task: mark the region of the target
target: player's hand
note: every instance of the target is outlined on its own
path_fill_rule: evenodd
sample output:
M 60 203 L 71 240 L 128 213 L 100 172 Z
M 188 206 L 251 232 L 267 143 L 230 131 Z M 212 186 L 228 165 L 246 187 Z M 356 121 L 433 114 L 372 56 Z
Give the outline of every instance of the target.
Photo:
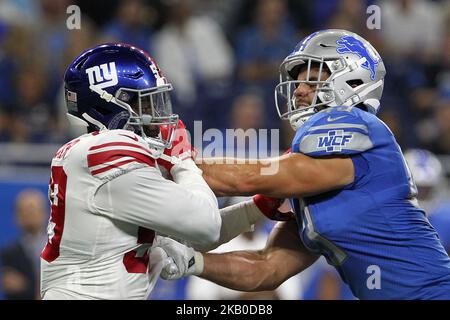
M 290 211 L 288 212 L 283 212 L 279 211 L 279 209 L 283 203 L 285 199 L 279 199 L 265 196 L 258 194 L 253 197 L 253 201 L 258 208 L 261 212 L 263 214 L 268 218 L 272 220 L 281 221 L 288 221 L 295 218 L 294 213 Z
M 165 149 L 163 155 L 157 159 L 158 164 L 162 166 L 170 173 L 170 171 L 175 164 L 179 163 L 184 160 L 189 159 L 194 159 L 195 154 L 195 150 L 192 146 L 190 142 L 188 137 L 188 133 L 184 124 L 182 120 L 178 120 L 178 125 L 173 137 L 172 147 L 169 149 Z M 160 127 L 161 136 L 166 139 L 169 133 L 168 125 Z
M 192 248 L 182 244 L 170 238 L 158 236 L 155 240 L 151 250 L 160 250 L 156 248 L 162 249 L 167 254 L 168 258 L 173 260 L 173 263 L 169 263 L 165 265 L 161 272 L 161 278 L 168 280 L 176 280 L 189 275 L 200 275 L 203 271 L 203 257 L 201 253 L 196 251 Z

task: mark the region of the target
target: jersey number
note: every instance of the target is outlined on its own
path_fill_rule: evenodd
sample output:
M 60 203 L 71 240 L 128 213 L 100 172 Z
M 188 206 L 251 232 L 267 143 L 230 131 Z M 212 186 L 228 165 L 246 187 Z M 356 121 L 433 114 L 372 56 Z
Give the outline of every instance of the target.
M 62 166 L 52 166 L 48 194 L 51 205 L 51 213 L 47 229 L 48 241 L 41 255 L 42 258 L 48 262 L 52 262 L 59 256 L 60 250 L 60 244 L 64 227 L 65 211 L 65 199 L 67 176 Z
M 142 227 L 138 227 L 138 236 L 137 243 L 142 245 L 136 249 L 128 252 L 124 255 L 123 259 L 123 263 L 128 273 L 146 273 L 149 261 L 149 257 L 148 250 L 151 246 L 153 242 L 155 235 L 155 231 Z

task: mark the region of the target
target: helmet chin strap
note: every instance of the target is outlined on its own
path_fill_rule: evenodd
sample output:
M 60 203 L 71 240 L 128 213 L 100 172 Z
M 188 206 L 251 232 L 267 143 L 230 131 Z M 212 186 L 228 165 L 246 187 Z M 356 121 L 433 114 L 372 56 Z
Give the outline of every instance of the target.
M 308 107 L 308 109 L 290 116 L 289 119 L 290 124 L 294 131 L 296 131 L 312 116 L 316 113 L 316 108 L 314 107 Z
M 304 110 L 300 110 L 289 117 L 289 120 L 290 124 L 294 131 L 297 131 L 300 126 L 304 124 L 310 117 L 314 115 L 317 111 L 315 105 L 314 107 L 308 106 L 310 107 L 305 107 Z M 292 106 L 295 106 L 296 102 L 295 103 L 296 97 L 292 97 Z
M 107 128 L 101 122 L 93 118 L 86 113 L 83 113 L 82 116 L 86 121 L 96 126 L 101 130 L 105 128 Z
M 129 105 L 118 100 L 111 94 L 104 90 L 94 85 L 90 85 L 89 88 L 92 91 L 96 93 L 104 100 L 115 104 L 125 109 L 131 113 L 129 114 L 133 114 L 134 112 Z
M 108 102 L 114 102 L 112 103 L 118 104 L 117 101 L 113 95 L 98 87 L 94 85 L 90 85 L 89 88 L 92 91 L 98 94 L 100 97 Z
M 302 115 L 300 114 L 295 115 L 291 116 L 289 120 L 290 124 L 294 131 L 297 131 L 298 129 L 304 122 L 300 116 Z

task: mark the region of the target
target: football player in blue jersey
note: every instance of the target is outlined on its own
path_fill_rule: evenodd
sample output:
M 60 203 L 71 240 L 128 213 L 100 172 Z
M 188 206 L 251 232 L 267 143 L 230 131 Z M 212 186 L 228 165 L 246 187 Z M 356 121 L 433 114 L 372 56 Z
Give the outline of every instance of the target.
M 204 177 L 217 195 L 250 195 L 258 193 L 275 198 L 288 198 L 295 213 L 295 220 L 279 222 L 272 231 L 265 248 L 259 251 L 243 251 L 220 254 L 200 253 L 171 239 L 159 237 L 157 245 L 175 261 L 164 269 L 163 278 L 172 279 L 193 274 L 233 289 L 248 291 L 270 290 L 277 287 L 285 280 L 307 268 L 322 254 L 335 267 L 354 295 L 361 299 L 450 299 L 450 259 L 416 199 L 417 190 L 401 151 L 391 131 L 377 116 L 386 72 L 382 59 L 369 42 L 354 33 L 343 30 L 324 30 L 312 34 L 301 41 L 280 66 L 280 82 L 275 90 L 277 107 L 281 118 L 289 120 L 296 134 L 293 140 L 291 153 L 263 163 L 228 164 L 224 161 L 213 164 L 209 162 L 201 165 Z M 263 170 L 268 165 L 279 169 L 269 174 Z

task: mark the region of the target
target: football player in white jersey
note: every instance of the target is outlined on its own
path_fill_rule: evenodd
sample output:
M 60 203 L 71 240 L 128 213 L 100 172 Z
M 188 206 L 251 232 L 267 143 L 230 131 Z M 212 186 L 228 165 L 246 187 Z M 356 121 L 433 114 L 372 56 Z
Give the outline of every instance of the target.
M 69 119 L 72 124 L 85 127 L 87 133 L 69 142 L 59 149 L 52 161 L 49 194 L 51 213 L 48 228 L 48 241 L 41 255 L 41 295 L 43 299 L 145 299 L 152 289 L 162 267 L 152 270 L 157 275 L 147 276 L 149 260 L 148 251 L 157 232 L 184 241 L 197 248 L 208 249 L 226 241 L 247 230 L 261 217 L 261 207 L 264 214 L 273 216 L 279 204 L 261 196 L 247 202 L 219 211 L 215 196 L 202 177 L 202 173 L 192 159 L 192 149 L 183 124 L 172 111 L 169 93 L 173 87 L 162 75 L 155 61 L 141 49 L 125 44 L 104 44 L 85 51 L 72 62 L 65 73 L 65 93 Z M 170 174 L 170 179 L 164 178 L 162 171 Z M 248 219 L 236 218 L 245 214 Z M 161 264 L 167 261 L 160 255 Z

